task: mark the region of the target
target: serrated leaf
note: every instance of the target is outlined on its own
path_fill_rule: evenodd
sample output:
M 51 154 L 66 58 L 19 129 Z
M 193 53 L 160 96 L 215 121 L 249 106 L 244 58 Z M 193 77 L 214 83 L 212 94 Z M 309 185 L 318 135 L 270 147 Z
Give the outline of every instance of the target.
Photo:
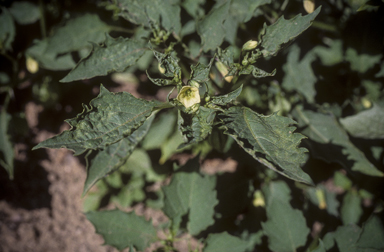
M 137 129 L 130 135 L 124 138 L 120 141 L 116 143 L 112 144 L 108 146 L 104 149 L 99 151 L 97 155 L 91 161 L 87 161 L 87 177 L 84 186 L 83 195 L 85 195 L 92 186 L 98 181 L 107 175 L 119 168 L 128 159 L 135 148 L 139 142 L 143 139 L 152 123 L 154 117 L 153 116 L 146 120 L 144 124 Z
M 211 62 L 207 65 L 200 63 L 200 62 L 195 65 L 191 65 L 191 74 L 190 79 L 198 82 L 199 83 L 208 83 L 210 80 L 209 76 L 211 67 L 214 59 L 213 57 L 210 61 Z
M 180 131 L 181 131 L 185 139 L 185 143 L 179 146 L 179 148 L 183 148 L 192 144 L 197 143 L 207 138 L 212 131 L 213 121 L 216 115 L 216 111 L 210 108 L 200 107 L 198 112 L 193 115 L 187 114 L 180 111 L 179 114 L 179 120 L 178 122 Z
M 305 129 L 301 132 L 314 141 L 321 144 L 327 144 L 323 146 L 324 147 L 313 145 L 311 154 L 318 158 L 320 158 L 327 162 L 337 162 L 341 164 L 346 168 L 372 176 L 383 176 L 383 172 L 380 171 L 370 163 L 363 153 L 350 142 L 348 135 L 340 126 L 333 115 L 319 113 L 303 110 L 297 106 L 292 114 L 298 121 L 300 127 L 305 127 Z M 343 155 L 346 155 L 347 160 L 343 160 Z M 354 164 L 349 164 L 351 160 Z
M 209 226 L 214 223 L 213 215 L 215 214 L 214 208 L 217 203 L 215 187 L 216 183 L 216 177 L 213 176 L 203 175 L 197 172 L 199 169 L 199 164 L 197 159 L 192 159 L 183 167 L 179 168 L 178 172 L 173 177 L 171 183 L 167 186 L 162 188 L 165 196 L 163 210 L 168 217 L 172 219 L 179 218 L 188 213 L 188 220 L 187 227 L 190 234 L 195 235 L 206 229 Z
M 105 244 L 113 246 L 118 249 L 121 250 L 130 246 L 134 246 L 138 250 L 142 251 L 148 247 L 153 242 L 157 240 L 156 230 L 152 224 L 144 219 L 144 217 L 137 216 L 134 212 L 126 213 L 119 210 L 110 210 L 112 211 L 89 212 L 85 214 L 87 218 L 95 227 L 97 233 L 102 235 L 105 241 Z
M 355 115 L 343 118 L 340 119 L 340 122 L 343 126 L 352 136 L 360 138 L 369 139 L 384 139 L 384 108 L 374 103 L 373 107 L 368 110 L 363 111 Z
M 289 202 L 290 198 L 290 189 L 283 180 L 278 182 L 272 182 L 262 188 L 266 199 L 266 205 L 267 221 L 261 223 L 265 234 L 267 235 L 269 240 L 268 245 L 272 251 L 279 251 L 283 252 L 294 251 L 299 247 L 305 245 L 310 229 L 306 226 L 306 221 L 301 211 L 297 209 L 293 209 Z
M 361 233 L 356 243 L 356 246 L 362 249 L 364 248 L 368 248 L 380 250 L 384 250 L 384 226 L 382 221 L 379 216 L 374 214 L 364 223 Z
M 15 29 L 15 25 L 12 16 L 8 10 L 7 8 L 1 7 L 2 14 L 1 12 L 0 17 L 0 49 L 11 50 L 12 48 L 12 43 L 14 39 L 16 34 Z
M 70 53 L 58 56 L 55 52 L 50 53 L 46 51 L 47 46 L 49 41 L 45 40 L 40 41 L 36 39 L 34 45 L 27 49 L 26 54 L 27 55 L 38 61 L 40 67 L 50 70 L 67 70 L 71 69 L 76 66 L 76 65 Z
M 222 251 L 241 252 L 246 251 L 248 248 L 248 242 L 240 239 L 240 238 L 231 235 L 226 232 L 221 232 L 223 233 L 213 234 L 209 234 L 209 235 L 205 241 L 206 245 L 204 248 L 203 252 L 213 252 Z
M 40 19 L 40 11 L 38 6 L 32 3 L 24 1 L 20 1 L 22 2 L 14 2 L 9 10 L 15 19 L 18 24 L 24 25 L 31 24 L 35 22 Z
M 8 134 L 8 128 L 11 117 L 6 111 L 5 106 L 4 106 L 0 113 L 0 165 L 4 167 L 7 172 L 10 179 L 13 179 L 14 175 L 14 152 L 13 148 L 12 143 Z
M 33 150 L 40 148 L 66 148 L 75 152 L 75 155 L 79 155 L 90 149 L 103 149 L 108 146 L 119 141 L 125 137 L 130 135 L 135 130 L 143 124 L 146 118 L 150 116 L 155 107 L 160 102 L 152 101 L 148 101 L 136 98 L 130 94 L 125 92 L 114 93 L 110 92 L 101 85 L 100 94 L 90 102 L 90 106 L 83 105 L 84 109 L 82 113 L 78 114 L 76 118 L 65 120 L 71 125 L 71 129 L 65 131 L 58 135 L 44 141 L 35 146 Z
M 223 106 L 233 101 L 241 94 L 243 85 L 240 86 L 240 87 L 233 91 L 225 95 L 217 96 L 212 97 L 211 101 L 209 101 L 209 104 L 221 105 Z
M 312 69 L 311 64 L 315 59 L 315 55 L 310 52 L 305 55 L 300 61 L 300 48 L 296 44 L 291 46 L 289 53 L 287 57 L 287 62 L 283 66 L 283 70 L 286 72 L 283 78 L 282 85 L 286 90 L 291 91 L 295 91 L 303 94 L 306 99 L 309 103 L 313 103 L 316 93 L 315 86 L 316 78 L 314 74 Z
M 88 13 L 82 16 L 68 20 L 65 25 L 57 29 L 52 36 L 48 38 L 48 43 L 47 47 L 46 52 L 50 54 L 60 54 L 74 51 L 79 50 L 85 47 L 89 47 L 92 45 L 88 42 L 101 43 L 105 37 L 105 33 L 109 32 L 111 28 L 105 23 L 101 21 L 97 15 Z
M 179 62 L 179 58 L 177 58 L 177 56 L 169 54 L 165 54 L 155 51 L 153 51 L 154 55 L 157 59 L 159 62 L 159 67 L 160 67 L 165 70 L 163 71 L 165 72 L 161 73 L 167 77 L 171 77 L 173 79 L 167 79 L 159 78 L 155 79 L 150 77 L 148 73 L 147 74 L 148 78 L 155 84 L 160 86 L 173 85 L 181 84 L 181 69 L 178 63 Z
M 197 31 L 201 38 L 204 52 L 215 49 L 222 44 L 225 35 L 225 30 L 223 26 L 223 23 L 227 17 L 230 4 L 229 1 L 219 7 L 210 11 L 206 17 L 197 23 Z
M 306 149 L 297 147 L 305 136 L 293 132 L 296 128 L 290 125 L 297 123 L 289 118 L 280 116 L 273 114 L 269 116 L 261 115 L 245 107 L 232 107 L 221 115 L 226 130 L 224 133 L 231 136 L 254 158 L 268 167 L 291 179 L 309 184 L 313 184 L 311 178 L 301 169 L 300 165 L 305 162 L 305 155 Z M 256 152 L 264 154 L 270 160 L 279 167 L 275 167 L 266 160 L 262 159 L 257 156 Z
M 143 42 L 132 39 L 119 37 L 115 39 L 106 34 L 106 37 L 103 45 L 101 46 L 94 44 L 94 48 L 88 57 L 82 59 L 71 72 L 63 78 L 60 82 L 71 82 L 71 81 L 87 79 L 97 76 L 103 76 L 113 72 L 122 72 L 126 69 L 134 64 L 145 53 L 146 49 Z
M 361 199 L 357 193 L 353 191 L 349 191 L 344 197 L 340 211 L 341 213 L 341 217 L 343 224 L 358 224 L 358 222 L 363 212 L 363 210 L 361 204 Z
M 172 32 L 179 34 L 181 29 L 181 24 L 180 13 L 181 7 L 173 0 L 118 0 L 118 7 L 121 11 L 120 15 L 124 18 L 133 23 L 146 26 L 151 28 L 150 21 L 157 24 L 161 24 L 167 31 Z
M 263 49 L 262 50 L 264 57 L 271 56 L 275 56 L 283 47 L 302 33 L 311 26 L 313 21 L 319 13 L 321 9 L 321 5 L 320 7 L 310 14 L 303 16 L 300 14 L 289 20 L 284 19 L 284 16 L 280 17 L 275 23 L 269 26 L 264 23 L 265 32 L 262 36 L 260 45 Z

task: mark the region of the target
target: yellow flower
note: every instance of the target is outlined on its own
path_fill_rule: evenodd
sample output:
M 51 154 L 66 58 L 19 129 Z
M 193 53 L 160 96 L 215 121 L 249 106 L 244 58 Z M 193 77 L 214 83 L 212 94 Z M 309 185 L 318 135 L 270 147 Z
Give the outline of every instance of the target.
M 188 108 L 198 103 L 200 103 L 200 98 L 199 91 L 197 87 L 185 86 L 180 90 L 180 91 L 177 97 L 177 100 L 181 102 L 186 108 Z

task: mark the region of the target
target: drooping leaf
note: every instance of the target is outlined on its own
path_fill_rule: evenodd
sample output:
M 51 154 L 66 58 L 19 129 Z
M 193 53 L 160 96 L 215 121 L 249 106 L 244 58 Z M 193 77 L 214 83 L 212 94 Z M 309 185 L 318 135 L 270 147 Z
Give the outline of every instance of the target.
M 22 2 L 14 2 L 9 10 L 14 18 L 15 18 L 16 22 L 22 25 L 32 24 L 33 23 L 40 19 L 40 11 L 38 6 L 32 3 L 24 1 L 20 1 Z
M 69 82 L 77 80 L 88 79 L 97 76 L 103 76 L 113 72 L 122 72 L 127 68 L 135 63 L 145 53 L 146 49 L 143 42 L 132 39 L 119 37 L 115 39 L 111 37 L 107 34 L 103 45 L 101 46 L 95 44 L 91 54 L 87 57 L 82 59 L 70 73 L 63 78 L 60 82 Z
M 382 221 L 378 215 L 372 215 L 364 224 L 360 235 L 356 243 L 356 247 L 363 249 L 369 248 L 383 251 L 384 249 L 384 239 L 383 241 L 384 233 L 384 226 Z
M 4 106 L 0 113 L 0 165 L 4 167 L 7 172 L 10 179 L 13 179 L 14 171 L 14 152 L 13 148 L 12 143 L 10 140 L 10 137 L 8 133 L 8 129 L 10 125 L 9 123 L 11 119 L 11 117 L 6 111 Z
M 247 241 L 241 240 L 240 238 L 231 235 L 226 232 L 221 232 L 223 233 L 213 234 L 209 234 L 205 242 L 206 244 L 203 251 L 204 252 L 228 251 L 235 252 L 243 252 L 247 250 L 249 245 Z
M 197 23 L 197 31 L 201 38 L 204 52 L 215 49 L 220 46 L 225 36 L 225 30 L 223 26 L 223 23 L 227 16 L 230 4 L 229 1 L 219 7 L 210 11 L 206 17 L 202 20 Z
M 306 148 L 297 148 L 304 136 L 297 133 L 293 133 L 295 127 L 289 125 L 296 124 L 292 119 L 274 114 L 267 116 L 261 115 L 248 108 L 235 106 L 225 111 L 221 116 L 225 130 L 227 131 L 223 132 L 231 136 L 253 157 L 260 162 L 267 165 L 268 168 L 272 169 L 289 178 L 309 184 L 313 184 L 311 178 L 301 169 L 300 165 L 305 162 L 305 156 Z M 257 153 L 265 155 L 267 159 L 272 161 L 277 167 L 274 166 L 266 160 L 259 157 Z
M 302 33 L 311 26 L 313 21 L 319 13 L 322 7 L 318 7 L 315 11 L 310 14 L 303 16 L 300 14 L 289 20 L 284 19 L 284 16 L 280 17 L 275 23 L 269 26 L 264 23 L 265 32 L 262 36 L 260 45 L 263 49 L 262 50 L 264 57 L 271 56 L 275 56 L 283 47 Z
M 177 85 L 177 84 L 181 85 L 181 69 L 178 63 L 179 62 L 179 58 L 175 55 L 168 54 L 164 54 L 156 51 L 153 51 L 154 55 L 157 59 L 159 62 L 159 68 L 163 69 L 163 70 L 162 74 L 168 77 L 173 78 L 171 79 L 156 78 L 156 79 L 150 77 L 148 73 L 147 74 L 148 78 L 155 84 L 160 86 L 173 85 Z
M 60 54 L 69 52 L 79 50 L 85 47 L 89 47 L 92 45 L 88 42 L 101 43 L 105 37 L 105 33 L 109 32 L 111 28 L 105 23 L 101 21 L 97 15 L 88 13 L 76 18 L 71 19 L 63 26 L 57 29 L 52 36 L 48 38 L 48 44 L 46 50 L 47 54 Z
M 84 186 L 83 195 L 87 193 L 88 191 L 96 182 L 117 169 L 127 160 L 137 145 L 146 134 L 148 130 L 152 123 L 154 117 L 152 116 L 146 120 L 144 124 L 137 129 L 130 135 L 124 138 L 120 141 L 116 143 L 112 144 L 108 146 L 104 149 L 99 151 L 97 155 L 91 161 L 87 161 L 88 168 L 87 169 L 87 177 Z
M 48 40 L 36 40 L 33 46 L 27 49 L 26 54 L 34 59 L 38 62 L 40 67 L 50 70 L 67 70 L 71 69 L 76 66 L 76 65 L 70 53 L 65 54 L 57 56 L 55 52 L 48 53 L 46 50 L 48 44 Z
M 0 50 L 11 50 L 12 48 L 12 43 L 14 39 L 16 34 L 15 29 L 15 25 L 11 14 L 7 8 L 1 7 L 0 22 Z
M 164 164 L 173 154 L 183 151 L 182 150 L 177 147 L 184 143 L 183 138 L 183 137 L 179 130 L 174 130 L 174 132 L 161 146 L 161 156 L 159 162 L 160 164 Z
M 299 126 L 306 128 L 301 132 L 317 143 L 325 145 L 323 146 L 311 145 L 311 154 L 318 158 L 320 158 L 327 162 L 337 162 L 343 165 L 344 167 L 353 171 L 357 171 L 372 176 L 383 176 L 383 173 L 373 166 L 361 151 L 354 146 L 350 141 L 346 132 L 339 125 L 333 115 L 329 114 L 325 114 L 304 110 L 296 106 L 293 115 L 298 121 Z M 348 160 L 343 159 L 344 154 Z M 353 164 L 349 163 L 353 160 Z
M 316 93 L 315 86 L 316 78 L 314 74 L 311 66 L 311 62 L 315 60 L 315 55 L 310 52 L 305 55 L 301 60 L 299 60 L 300 54 L 300 48 L 295 44 L 290 47 L 290 51 L 287 58 L 287 62 L 284 64 L 283 69 L 286 72 L 283 78 L 282 85 L 286 90 L 291 91 L 295 91 L 303 94 L 306 99 L 309 103 L 313 103 Z
M 205 12 L 204 8 L 200 5 L 203 5 L 204 4 L 206 0 L 185 0 L 183 1 L 182 1 L 181 5 L 188 13 L 190 15 L 196 19 L 203 16 Z
M 210 70 L 214 59 L 213 57 L 208 65 L 207 65 L 200 63 L 195 64 L 197 65 L 191 65 L 191 74 L 190 79 L 198 82 L 199 83 L 205 83 L 209 82 L 210 78 L 209 77 Z
M 125 92 L 114 93 L 110 92 L 101 85 L 100 94 L 90 102 L 90 106 L 83 105 L 84 109 L 82 113 L 78 114 L 76 118 L 65 120 L 71 125 L 71 129 L 65 131 L 58 135 L 44 141 L 35 146 L 33 150 L 40 148 L 66 148 L 75 152 L 75 155 L 79 155 L 88 150 L 103 149 L 108 146 L 119 141 L 125 137 L 130 135 L 135 130 L 143 124 L 146 118 L 150 116 L 155 107 L 160 102 L 152 101 L 148 101 L 136 98 L 130 94 Z
M 181 29 L 180 10 L 180 6 L 173 0 L 118 0 L 118 7 L 121 11 L 120 15 L 124 18 L 131 22 L 135 24 L 142 25 L 147 27 L 151 27 L 150 21 L 159 25 L 161 24 L 163 28 L 170 32 L 174 32 L 179 35 Z
M 179 120 L 178 122 L 180 131 L 181 131 L 185 139 L 185 143 L 179 146 L 179 148 L 183 148 L 192 144 L 197 143 L 207 138 L 210 133 L 211 133 L 212 129 L 213 122 L 217 112 L 213 109 L 204 107 L 200 107 L 198 112 L 194 115 L 187 114 L 180 111 L 179 114 Z
M 153 242 L 157 240 L 156 230 L 152 224 L 144 219 L 144 217 L 137 216 L 134 212 L 126 213 L 119 210 L 109 210 L 111 211 L 90 212 L 86 213 L 87 219 L 96 227 L 96 232 L 102 235 L 106 244 L 113 246 L 120 250 L 132 246 L 141 251 L 145 249 Z
M 278 182 L 272 182 L 264 186 L 263 190 L 266 200 L 266 205 L 267 221 L 262 223 L 261 224 L 265 233 L 268 237 L 269 241 L 268 244 L 269 248 L 273 251 L 289 252 L 294 251 L 299 247 L 305 245 L 310 229 L 306 226 L 306 221 L 301 211 L 297 209 L 293 209 L 289 202 L 291 197 L 289 188 L 283 180 Z
M 360 138 L 369 139 L 384 139 L 384 107 L 374 103 L 373 107 L 368 110 L 363 111 L 355 115 L 340 119 L 340 122 L 343 126 L 352 136 Z
M 214 208 L 217 203 L 215 187 L 216 183 L 216 177 L 213 176 L 203 175 L 198 172 L 199 168 L 198 159 L 192 159 L 173 176 L 171 183 L 167 186 L 162 188 L 165 196 L 163 210 L 168 217 L 172 219 L 179 218 L 188 213 L 188 220 L 187 227 L 190 234 L 195 235 L 206 229 L 209 226 L 214 223 L 213 214 L 214 216 Z
M 221 105 L 223 106 L 233 101 L 241 94 L 243 85 L 240 86 L 240 87 L 233 91 L 225 95 L 217 96 L 212 97 L 212 98 L 209 102 L 209 104 Z

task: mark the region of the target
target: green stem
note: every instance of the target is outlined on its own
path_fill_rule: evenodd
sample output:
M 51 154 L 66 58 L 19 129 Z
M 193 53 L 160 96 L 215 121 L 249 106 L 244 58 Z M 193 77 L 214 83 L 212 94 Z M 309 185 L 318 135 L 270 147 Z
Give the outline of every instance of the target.
M 338 31 L 337 27 L 336 27 L 333 25 L 328 24 L 323 22 L 315 21 L 313 21 L 312 26 L 321 30 L 329 31 L 332 32 L 336 32 Z

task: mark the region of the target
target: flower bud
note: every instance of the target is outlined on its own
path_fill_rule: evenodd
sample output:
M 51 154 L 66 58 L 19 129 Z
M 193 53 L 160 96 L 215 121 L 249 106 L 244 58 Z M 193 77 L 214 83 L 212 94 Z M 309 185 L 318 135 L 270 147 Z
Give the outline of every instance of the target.
M 186 108 L 188 108 L 198 103 L 200 103 L 200 98 L 199 91 L 197 87 L 188 86 L 184 86 L 180 91 L 177 97 L 177 100 L 183 104 Z
M 37 61 L 32 58 L 28 56 L 27 55 L 26 62 L 26 67 L 29 72 L 33 74 L 37 72 L 39 69 L 39 65 Z
M 258 44 L 258 42 L 253 40 L 250 40 L 244 44 L 242 48 L 242 50 L 247 51 L 248 51 L 252 50 L 256 48 Z
M 166 71 L 166 69 L 161 66 L 163 65 L 159 64 L 158 65 L 158 69 L 161 74 L 164 74 Z
M 228 70 L 226 66 L 221 62 L 217 61 L 216 63 L 215 61 L 215 66 L 216 66 L 218 70 L 225 79 L 226 81 L 230 83 L 232 81 L 233 77 L 234 76 L 225 76 L 228 74 Z

